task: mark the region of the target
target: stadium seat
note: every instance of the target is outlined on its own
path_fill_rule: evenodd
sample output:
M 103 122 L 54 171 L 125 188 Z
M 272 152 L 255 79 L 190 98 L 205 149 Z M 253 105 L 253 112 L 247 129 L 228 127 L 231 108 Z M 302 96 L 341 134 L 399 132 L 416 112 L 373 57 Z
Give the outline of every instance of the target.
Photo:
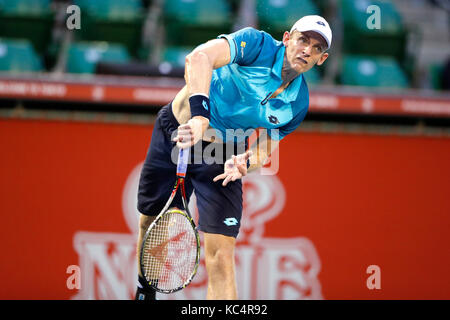
M 18 40 L 8 39 L 0 39 L 0 71 L 5 72 L 13 73 L 24 72 L 36 72 L 42 70 L 42 64 L 39 57 L 36 53 L 31 43 L 27 40 L 22 39 Z
M 233 15 L 237 15 L 241 5 L 243 1 L 241 0 L 226 0 L 230 6 L 231 11 Z
M 139 0 L 97 0 L 93 1 L 87 0 L 75 0 L 74 3 L 80 7 L 83 14 L 81 29 L 75 32 L 77 40 L 98 41 L 104 41 L 121 44 L 125 45 L 131 55 L 136 56 L 141 46 L 141 41 L 143 22 L 145 17 L 143 3 Z
M 50 7 L 50 0 L 0 0 L 0 37 L 13 38 L 20 38 L 29 39 L 37 52 L 41 54 L 45 53 L 51 41 L 53 23 L 54 21 L 54 14 Z
M 256 10 L 259 23 L 259 29 L 264 30 L 278 40 L 281 40 L 283 35 L 284 31 L 290 31 L 290 29 L 295 22 L 303 16 L 310 15 L 319 14 L 319 10 L 312 0 L 257 0 L 257 6 Z
M 341 84 L 345 85 L 392 88 L 408 88 L 409 85 L 407 77 L 395 59 L 391 57 L 372 56 L 352 55 L 343 56 L 342 68 L 340 76 Z
M 405 58 L 406 48 L 407 32 L 402 22 L 402 17 L 392 2 L 388 0 L 372 0 L 374 1 L 362 0 L 357 1 L 351 0 L 340 0 L 341 8 L 340 15 L 343 22 L 343 52 L 351 54 L 380 55 L 387 55 L 395 57 L 399 62 Z M 373 19 L 368 19 L 375 13 L 371 11 L 367 14 L 367 10 L 370 5 L 375 5 L 379 7 L 380 11 L 380 29 L 372 28 Z
M 105 62 L 126 63 L 130 61 L 130 57 L 126 48 L 119 44 L 113 44 L 105 42 L 80 42 L 71 44 L 71 45 L 68 51 L 68 55 L 66 65 L 66 71 L 70 73 L 95 73 L 96 64 L 100 61 Z
M 88 14 L 99 18 L 112 19 L 118 19 L 128 20 L 134 18 L 140 14 L 143 7 L 143 3 L 139 0 L 94 0 L 96 1 L 88 0 L 75 0 L 74 3 L 87 11 Z
M 444 67 L 445 67 L 443 63 L 433 63 L 428 67 L 429 77 L 430 87 L 435 90 L 442 90 L 442 75 L 444 71 Z
M 230 33 L 232 24 L 230 7 L 226 0 L 165 0 L 163 8 L 163 19 L 166 32 L 165 44 L 169 46 L 196 46 L 209 40 L 214 38 L 223 33 Z

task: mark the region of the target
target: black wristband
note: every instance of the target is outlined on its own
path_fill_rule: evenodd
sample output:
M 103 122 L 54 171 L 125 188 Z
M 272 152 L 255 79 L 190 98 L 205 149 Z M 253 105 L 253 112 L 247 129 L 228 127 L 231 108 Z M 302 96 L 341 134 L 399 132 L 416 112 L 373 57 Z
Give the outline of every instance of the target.
M 194 95 L 189 98 L 189 100 L 191 113 L 191 117 L 198 116 L 202 116 L 208 119 L 210 119 L 210 103 L 209 98 L 203 95 Z

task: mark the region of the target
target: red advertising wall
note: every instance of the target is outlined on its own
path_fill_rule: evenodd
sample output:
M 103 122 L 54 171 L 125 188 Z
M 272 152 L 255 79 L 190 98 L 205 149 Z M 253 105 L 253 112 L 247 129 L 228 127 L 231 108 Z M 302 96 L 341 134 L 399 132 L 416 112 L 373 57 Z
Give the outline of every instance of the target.
M 337 299 L 450 299 L 450 232 L 450 142 L 449 138 L 343 133 L 296 132 L 285 139 L 279 149 L 280 172 L 274 177 L 250 176 L 245 184 L 245 216 L 253 221 L 242 228 L 242 237 L 238 244 L 237 264 L 240 298 L 294 299 L 298 298 Z M 127 199 L 133 199 L 130 181 L 135 181 L 150 140 L 152 126 L 51 121 L 0 119 L 0 199 L 1 227 L 0 299 L 124 299 L 132 297 L 135 289 L 133 226 L 127 213 Z M 206 281 L 201 267 L 194 283 L 176 298 L 202 298 Z M 72 265 L 81 266 L 81 289 L 67 287 L 67 268 Z M 380 289 L 369 289 L 367 268 L 373 264 L 379 267 Z

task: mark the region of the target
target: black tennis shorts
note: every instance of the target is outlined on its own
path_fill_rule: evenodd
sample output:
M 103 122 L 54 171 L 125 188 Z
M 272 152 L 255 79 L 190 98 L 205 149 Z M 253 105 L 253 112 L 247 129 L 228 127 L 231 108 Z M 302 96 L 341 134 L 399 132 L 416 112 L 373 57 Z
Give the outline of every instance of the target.
M 248 140 L 242 145 L 235 144 L 227 146 L 223 144 L 212 145 L 212 143 L 200 140 L 201 147 L 197 146 L 191 147 L 191 162 L 188 166 L 185 181 L 186 195 L 188 200 L 195 189 L 199 217 L 198 222 L 198 229 L 204 232 L 237 237 L 239 230 L 243 207 L 242 184 L 240 179 L 222 186 L 223 180 L 213 181 L 214 177 L 224 172 L 224 162 L 234 154 L 242 153 L 247 147 Z M 176 180 L 176 164 L 178 149 L 175 143 L 171 141 L 172 135 L 179 125 L 172 112 L 171 104 L 167 104 L 159 111 L 153 131 L 150 144 L 140 177 L 138 193 L 138 211 L 145 215 L 154 216 L 158 215 L 169 198 Z M 170 207 L 183 208 L 180 192 L 177 193 Z M 204 152 L 206 147 L 208 152 Z

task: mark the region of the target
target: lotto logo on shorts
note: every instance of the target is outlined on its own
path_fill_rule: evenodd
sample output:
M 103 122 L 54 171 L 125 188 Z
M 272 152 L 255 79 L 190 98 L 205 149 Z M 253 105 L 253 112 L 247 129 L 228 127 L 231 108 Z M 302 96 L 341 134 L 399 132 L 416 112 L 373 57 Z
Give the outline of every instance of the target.
M 238 224 L 238 222 L 236 218 L 228 218 L 223 221 L 227 226 L 233 226 Z

